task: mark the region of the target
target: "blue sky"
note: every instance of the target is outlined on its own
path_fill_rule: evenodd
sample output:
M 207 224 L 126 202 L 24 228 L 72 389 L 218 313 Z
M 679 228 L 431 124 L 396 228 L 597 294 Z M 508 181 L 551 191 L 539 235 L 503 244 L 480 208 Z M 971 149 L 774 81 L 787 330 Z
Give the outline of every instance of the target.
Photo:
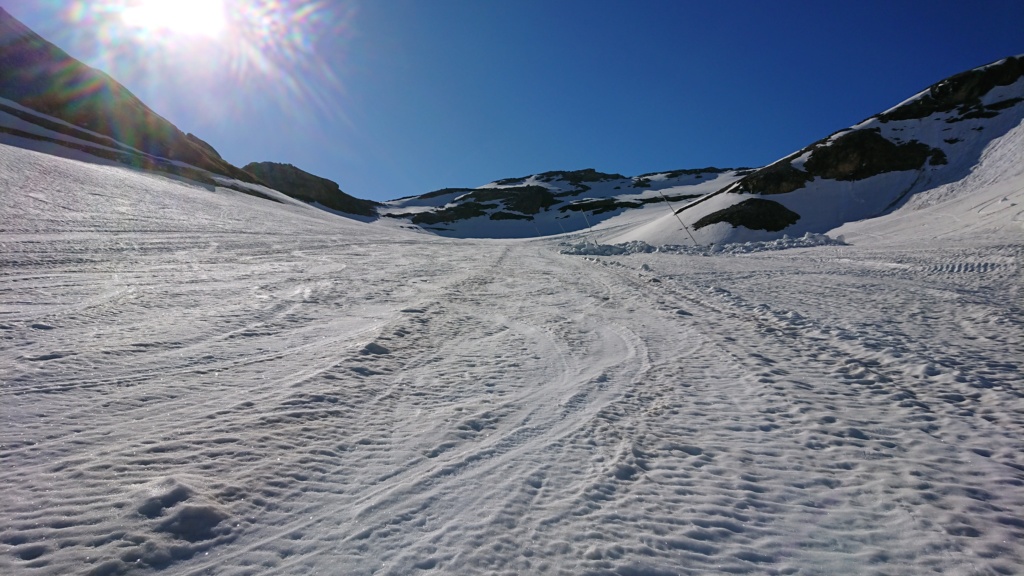
M 1013 1 L 722 1 L 718 2 L 577 0 L 375 0 L 324 2 L 269 0 L 226 2 L 232 14 L 257 5 L 280 20 L 240 49 L 234 38 L 168 38 L 168 34 L 127 34 L 109 13 L 120 0 L 61 2 L 49 0 L 0 1 L 5 9 L 77 58 L 105 70 L 177 126 L 208 141 L 236 166 L 259 160 L 286 162 L 338 182 L 343 190 L 358 197 L 383 200 L 449 187 L 474 187 L 494 180 L 550 170 L 590 168 L 629 175 L 678 168 L 760 166 L 887 108 L 946 76 L 1024 51 L 1024 2 Z M 107 14 L 89 13 L 105 5 Z

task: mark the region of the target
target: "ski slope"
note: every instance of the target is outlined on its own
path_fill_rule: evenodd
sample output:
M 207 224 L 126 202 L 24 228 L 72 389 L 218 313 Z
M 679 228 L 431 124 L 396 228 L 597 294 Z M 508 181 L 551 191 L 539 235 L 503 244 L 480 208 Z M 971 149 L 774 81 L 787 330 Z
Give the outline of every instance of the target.
M 1006 139 L 991 148 L 974 188 L 959 183 L 877 221 L 860 222 L 841 231 L 852 245 L 709 256 L 682 252 L 598 257 L 560 255 L 560 240 L 456 240 L 343 219 L 298 203 L 254 198 L 233 190 L 0 146 L 0 574 L 219 574 L 1013 574 L 1024 564 L 1024 316 L 1021 309 L 1021 180 L 1012 167 L 1015 144 Z

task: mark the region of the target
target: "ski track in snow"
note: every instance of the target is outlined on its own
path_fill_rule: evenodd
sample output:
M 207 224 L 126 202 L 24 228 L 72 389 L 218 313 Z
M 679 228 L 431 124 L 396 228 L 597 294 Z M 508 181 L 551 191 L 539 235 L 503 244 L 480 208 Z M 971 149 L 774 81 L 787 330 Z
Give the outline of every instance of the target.
M 964 242 L 932 247 L 838 246 L 721 257 L 658 253 L 596 258 L 558 254 L 558 242 L 455 241 L 410 235 L 343 221 L 333 216 L 111 167 L 87 165 L 0 146 L 0 384 L 0 482 L 0 573 L 9 574 L 340 574 L 1013 574 L 1024 564 L 1024 316 L 1021 309 L 1021 242 Z

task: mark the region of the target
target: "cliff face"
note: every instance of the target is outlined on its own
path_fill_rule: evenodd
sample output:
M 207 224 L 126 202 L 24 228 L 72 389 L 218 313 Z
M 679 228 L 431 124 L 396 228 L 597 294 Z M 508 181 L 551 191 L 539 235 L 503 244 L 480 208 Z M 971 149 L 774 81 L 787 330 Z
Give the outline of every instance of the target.
M 350 214 L 370 217 L 377 216 L 377 203 L 353 197 L 343 192 L 337 183 L 306 172 L 290 164 L 267 162 L 256 162 L 245 165 L 243 169 L 255 176 L 271 187 L 294 198 L 307 202 L 316 202 L 331 209 Z
M 148 107 L 127 89 L 109 76 L 80 62 L 34 32 L 0 7 L 0 96 L 36 111 L 100 134 L 150 155 L 187 163 L 214 173 L 252 182 L 251 176 L 222 159 L 212 147 L 195 137 L 190 137 Z

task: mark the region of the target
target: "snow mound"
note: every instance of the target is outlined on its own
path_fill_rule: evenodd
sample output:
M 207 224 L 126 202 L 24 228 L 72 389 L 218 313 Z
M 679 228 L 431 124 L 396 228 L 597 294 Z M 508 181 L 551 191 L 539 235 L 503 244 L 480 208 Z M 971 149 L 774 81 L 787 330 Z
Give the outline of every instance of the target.
M 833 239 L 827 235 L 808 232 L 798 238 L 791 238 L 787 235 L 775 240 L 739 243 L 717 244 L 706 246 L 665 245 L 653 246 L 642 241 L 633 241 L 611 245 L 605 244 L 571 243 L 562 243 L 560 253 L 572 255 L 611 256 L 645 253 L 669 253 L 695 255 L 740 254 L 822 246 L 843 246 L 847 245 L 842 236 Z

